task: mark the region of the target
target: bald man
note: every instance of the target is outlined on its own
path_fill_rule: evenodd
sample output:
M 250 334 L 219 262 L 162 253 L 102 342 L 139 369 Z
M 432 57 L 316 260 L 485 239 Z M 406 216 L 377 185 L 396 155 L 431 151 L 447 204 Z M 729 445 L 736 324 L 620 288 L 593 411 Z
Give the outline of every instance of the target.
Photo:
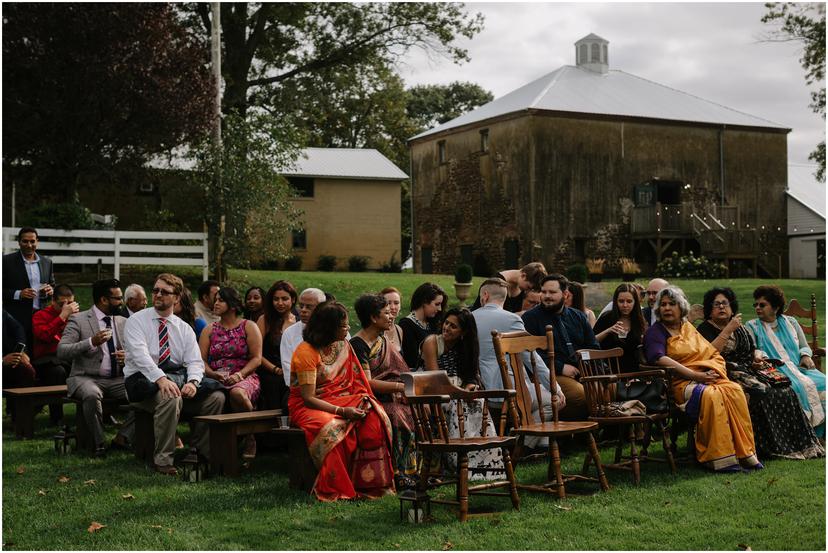
M 641 310 L 645 320 L 651 327 L 656 321 L 655 310 L 655 306 L 654 306 L 657 294 L 664 288 L 668 286 L 669 282 L 660 278 L 655 278 L 650 281 L 646 289 L 646 293 L 648 305 L 649 306 Z

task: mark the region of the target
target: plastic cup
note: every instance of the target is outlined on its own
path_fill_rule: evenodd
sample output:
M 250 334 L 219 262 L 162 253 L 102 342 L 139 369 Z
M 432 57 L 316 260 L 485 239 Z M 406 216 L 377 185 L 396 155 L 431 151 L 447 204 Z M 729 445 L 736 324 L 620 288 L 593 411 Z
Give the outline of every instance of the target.
M 281 416 L 280 419 L 280 426 L 283 428 L 289 428 L 290 426 L 290 417 L 288 416 Z

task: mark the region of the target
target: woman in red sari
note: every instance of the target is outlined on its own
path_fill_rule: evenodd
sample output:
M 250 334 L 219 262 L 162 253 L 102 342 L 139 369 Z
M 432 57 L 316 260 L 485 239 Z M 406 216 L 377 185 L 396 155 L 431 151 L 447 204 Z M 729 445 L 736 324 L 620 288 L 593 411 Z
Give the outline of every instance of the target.
M 298 346 L 292 357 L 289 405 L 291 424 L 304 430 L 310 454 L 319 472 L 313 490 L 319 500 L 328 501 L 361 497 L 376 498 L 394 492 L 393 471 L 389 449 L 392 433 L 390 420 L 372 392 L 368 381 L 360 363 L 346 339 L 349 327 L 347 310 L 340 302 L 330 301 L 317 306 L 303 332 L 304 342 Z

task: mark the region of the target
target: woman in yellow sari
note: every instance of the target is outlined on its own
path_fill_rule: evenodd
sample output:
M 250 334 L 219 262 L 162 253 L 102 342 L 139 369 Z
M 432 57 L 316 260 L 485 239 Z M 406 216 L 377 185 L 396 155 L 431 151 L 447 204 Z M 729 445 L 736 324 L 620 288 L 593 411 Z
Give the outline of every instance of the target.
M 724 358 L 686 319 L 691 307 L 682 290 L 670 285 L 660 291 L 656 299 L 658 321 L 647 330 L 644 339 L 645 352 L 648 362 L 655 363 L 672 371 L 672 390 L 677 405 L 692 419 L 697 420 L 695 442 L 697 460 L 712 470 L 728 472 L 764 468 L 756 456 L 753 432 L 745 395 L 740 385 L 727 379 Z

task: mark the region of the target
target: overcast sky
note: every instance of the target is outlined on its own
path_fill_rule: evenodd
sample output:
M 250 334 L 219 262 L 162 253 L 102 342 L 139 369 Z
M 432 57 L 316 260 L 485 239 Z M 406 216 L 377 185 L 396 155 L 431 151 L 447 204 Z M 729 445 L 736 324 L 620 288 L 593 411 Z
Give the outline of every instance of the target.
M 809 109 L 810 95 L 800 63 L 801 45 L 797 43 L 762 42 L 762 38 L 771 29 L 760 21 L 766 10 L 762 3 L 694 3 L 674 4 L 652 3 L 629 4 L 623 3 L 484 3 L 466 2 L 467 10 L 485 15 L 484 30 L 472 39 L 459 42 L 468 50 L 471 61 L 458 66 L 442 58 L 429 58 L 418 50 L 409 54 L 399 68 L 407 84 L 445 84 L 457 80 L 475 82 L 499 97 L 563 65 L 575 65 L 574 42 L 592 32 L 609 41 L 610 70 L 617 69 L 780 124 L 793 129 L 788 136 L 789 162 L 808 163 L 808 155 L 825 136 L 825 122 Z

